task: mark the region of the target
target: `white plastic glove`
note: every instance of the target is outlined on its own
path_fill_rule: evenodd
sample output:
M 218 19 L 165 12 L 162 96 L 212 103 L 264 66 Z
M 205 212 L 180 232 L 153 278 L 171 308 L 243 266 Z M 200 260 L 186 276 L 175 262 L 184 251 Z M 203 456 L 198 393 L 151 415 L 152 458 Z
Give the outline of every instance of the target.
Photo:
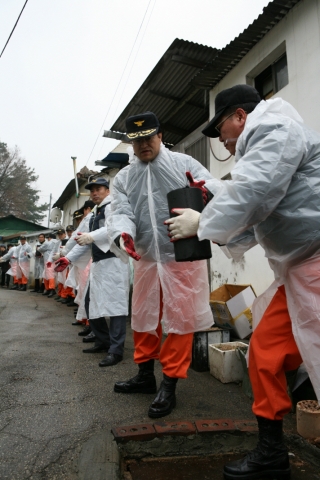
M 60 257 L 60 253 L 54 253 L 52 257 L 53 261 L 57 261 Z
M 164 223 L 168 225 L 169 235 L 171 237 L 171 241 L 175 241 L 183 238 L 187 238 L 192 237 L 197 235 L 199 225 L 200 213 L 196 211 L 189 208 L 183 209 L 176 208 L 171 211 L 179 215 L 179 216 L 168 219 Z
M 87 245 L 92 243 L 94 242 L 94 238 L 88 233 L 81 233 L 79 232 L 77 237 L 75 239 L 78 244 L 84 246 L 82 245 Z

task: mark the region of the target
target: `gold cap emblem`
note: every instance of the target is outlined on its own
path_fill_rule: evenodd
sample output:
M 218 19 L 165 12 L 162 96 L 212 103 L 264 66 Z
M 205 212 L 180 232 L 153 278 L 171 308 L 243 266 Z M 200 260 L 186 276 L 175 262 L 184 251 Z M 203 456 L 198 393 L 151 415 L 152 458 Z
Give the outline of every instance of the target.
M 141 121 L 137 121 L 133 123 L 139 127 L 141 127 L 145 121 L 146 120 L 139 120 Z

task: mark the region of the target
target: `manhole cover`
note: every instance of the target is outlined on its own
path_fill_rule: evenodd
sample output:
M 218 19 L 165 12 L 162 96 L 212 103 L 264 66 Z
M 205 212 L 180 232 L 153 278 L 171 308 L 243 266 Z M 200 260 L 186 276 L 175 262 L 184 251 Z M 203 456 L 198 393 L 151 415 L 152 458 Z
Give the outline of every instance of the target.
M 125 460 L 125 469 L 127 473 L 126 479 L 131 477 L 132 480 L 166 480 L 169 478 L 176 480 L 202 480 L 223 479 L 223 466 L 228 462 L 244 457 L 238 454 L 236 455 L 213 455 L 202 457 L 197 456 L 187 457 L 146 458 L 139 460 Z M 320 480 L 319 467 L 314 466 L 299 457 L 296 451 L 290 456 L 291 472 L 291 480 L 299 480 L 303 479 L 314 480 Z M 265 479 L 262 475 L 260 480 Z

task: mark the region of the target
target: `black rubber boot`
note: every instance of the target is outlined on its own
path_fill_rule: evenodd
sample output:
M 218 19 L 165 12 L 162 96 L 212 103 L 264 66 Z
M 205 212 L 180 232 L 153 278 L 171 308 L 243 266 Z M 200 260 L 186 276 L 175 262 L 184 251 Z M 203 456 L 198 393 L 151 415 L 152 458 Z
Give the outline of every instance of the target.
M 31 293 L 38 293 L 40 288 L 40 286 L 39 279 L 35 279 L 35 285 L 34 289 L 29 292 Z
M 49 294 L 48 294 L 47 298 L 51 298 L 55 296 L 56 294 L 56 293 L 55 289 L 51 289 Z
M 26 291 L 27 289 L 27 285 L 25 284 L 23 284 L 20 289 L 20 291 Z
M 156 379 L 154 375 L 154 360 L 150 360 L 139 364 L 139 371 L 138 375 L 127 381 L 119 382 L 115 383 L 114 387 L 114 391 L 118 393 L 156 393 L 157 389 L 156 384 Z
M 159 418 L 170 414 L 173 409 L 176 405 L 176 399 L 175 392 L 176 386 L 178 379 L 169 377 L 163 373 L 163 379 L 161 383 L 160 388 L 157 395 L 152 403 L 149 408 L 148 415 L 151 418 Z
M 19 289 L 19 285 L 18 284 L 14 284 L 10 289 L 11 290 L 18 290 Z
M 256 448 L 248 453 L 245 458 L 227 464 L 224 468 L 224 478 L 228 480 L 234 480 L 241 479 L 246 480 L 266 478 L 286 480 L 290 479 L 290 470 L 288 452 L 283 442 L 282 424 L 282 420 L 271 420 L 261 417 L 257 417 L 259 429 L 259 440 Z

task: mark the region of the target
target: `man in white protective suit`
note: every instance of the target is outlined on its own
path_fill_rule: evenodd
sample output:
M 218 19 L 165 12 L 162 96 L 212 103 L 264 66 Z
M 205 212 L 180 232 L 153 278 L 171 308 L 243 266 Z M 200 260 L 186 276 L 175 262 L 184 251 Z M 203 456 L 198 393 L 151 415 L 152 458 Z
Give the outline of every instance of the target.
M 158 118 L 151 111 L 127 118 L 127 136 L 133 145 L 134 157 L 132 162 L 115 176 L 113 186 L 112 215 L 108 218 L 109 234 L 114 242 L 111 248 L 119 257 L 128 262 L 128 254 L 134 259 L 134 276 L 132 306 L 132 326 L 134 333 L 134 360 L 139 369 L 138 375 L 126 381 L 115 383 L 114 391 L 120 393 L 157 393 L 147 412 L 152 419 L 168 415 L 176 405 L 175 389 L 178 379 L 186 378 L 192 355 L 193 332 L 207 329 L 214 323 L 209 304 L 209 286 L 206 260 L 180 263 L 175 261 L 173 245 L 170 241 L 164 222 L 168 215 L 167 195 L 170 191 L 189 186 L 199 187 L 207 198 L 210 194 L 203 185 L 207 179 L 212 178 L 208 170 L 192 157 L 179 153 L 169 151 L 162 143 L 162 135 Z M 158 393 L 154 372 L 154 360 L 160 360 L 163 374 L 163 378 Z M 162 326 L 168 335 L 161 346 Z M 192 177 L 203 180 L 198 182 Z
M 43 234 L 39 234 L 38 236 L 38 240 L 35 246 L 35 251 L 33 252 L 34 262 L 34 276 L 35 284 L 34 289 L 29 292 L 36 293 L 42 293 L 44 288 L 44 284 L 42 283 L 40 285 L 40 280 L 42 281 L 42 277 L 44 269 L 44 261 L 43 256 L 38 250 L 38 249 L 45 241 L 45 235 Z
M 32 255 L 32 250 L 31 246 L 27 242 L 26 238 L 23 234 L 20 238 L 20 245 L 17 251 L 17 275 L 19 286 L 18 291 L 26 291 L 30 272 L 30 259 Z
M 292 409 L 287 390 L 285 372 L 296 369 L 304 362 L 317 396 L 320 401 L 320 232 L 320 135 L 304 125 L 303 120 L 292 106 L 280 98 L 261 101 L 257 91 L 248 85 L 238 85 L 218 93 L 215 102 L 215 116 L 203 131 L 205 135 L 218 138 L 235 158 L 236 165 L 231 174 L 233 179 L 223 182 L 215 180 L 213 189 L 214 197 L 201 214 L 190 209 L 180 209 L 176 218 L 166 220 L 174 241 L 197 234 L 200 240 L 209 239 L 224 246 L 235 260 L 241 258 L 244 252 L 259 243 L 263 248 L 276 277 L 274 284 L 253 304 L 253 320 L 255 324 L 261 318 L 252 335 L 249 353 L 249 372 L 254 396 L 253 411 L 257 417 L 259 429 L 259 441 L 257 447 L 243 459 L 226 465 L 223 471 L 226 479 L 247 479 L 260 478 L 260 474 L 272 478 L 290 478 L 290 469 L 288 455 L 282 436 L 282 418 Z M 266 309 L 261 307 L 267 304 L 268 297 L 271 301 Z
M 54 264 L 50 261 L 51 253 L 54 249 L 58 241 L 55 233 L 49 233 L 46 237 L 46 241 L 38 247 L 38 251 L 43 255 L 44 265 L 44 270 L 42 275 L 45 289 L 42 294 L 48 296 L 51 292 L 55 292 L 56 282 L 56 274 L 54 270 Z
M 89 324 L 85 310 L 84 301 L 84 293 L 91 266 L 91 253 L 90 249 L 86 249 L 86 254 L 81 256 L 78 260 L 74 260 L 69 269 L 69 274 L 66 283 L 66 285 L 74 288 L 77 292 L 75 302 L 79 307 L 76 314 L 76 319 L 71 325 L 86 325 L 83 331 L 79 332 L 79 335 L 86 337 L 89 333 L 91 341 L 94 335 Z M 90 232 L 89 228 L 90 220 L 92 216 L 92 210 L 95 206 L 94 202 L 87 200 L 84 204 L 82 208 L 74 213 L 74 217 L 76 222 L 78 221 L 78 214 L 82 213 L 81 220 L 65 246 L 61 252 L 61 256 L 65 256 L 69 259 L 68 254 L 75 246 L 78 250 L 78 244 L 76 240 L 79 232 L 86 233 Z M 86 339 L 85 342 L 89 339 Z
M 91 329 L 95 336 L 95 343 L 94 347 L 83 350 L 84 353 L 95 353 L 107 351 L 107 356 L 99 363 L 100 367 L 112 366 L 122 362 L 126 332 L 126 318 L 128 314 L 129 282 L 129 268 L 110 251 L 110 242 L 106 225 L 106 220 L 110 212 L 111 199 L 108 181 L 103 178 L 98 178 L 93 180 L 84 187 L 91 191 L 91 197 L 96 206 L 90 220 L 88 233 L 79 232 L 75 238 L 78 244 L 64 257 L 57 261 L 56 271 L 61 271 L 71 263 L 76 262 L 80 257 L 85 256 L 91 251 L 92 257 L 92 263 L 84 297 L 87 315 Z M 110 327 L 106 321 L 105 316 L 110 317 Z

